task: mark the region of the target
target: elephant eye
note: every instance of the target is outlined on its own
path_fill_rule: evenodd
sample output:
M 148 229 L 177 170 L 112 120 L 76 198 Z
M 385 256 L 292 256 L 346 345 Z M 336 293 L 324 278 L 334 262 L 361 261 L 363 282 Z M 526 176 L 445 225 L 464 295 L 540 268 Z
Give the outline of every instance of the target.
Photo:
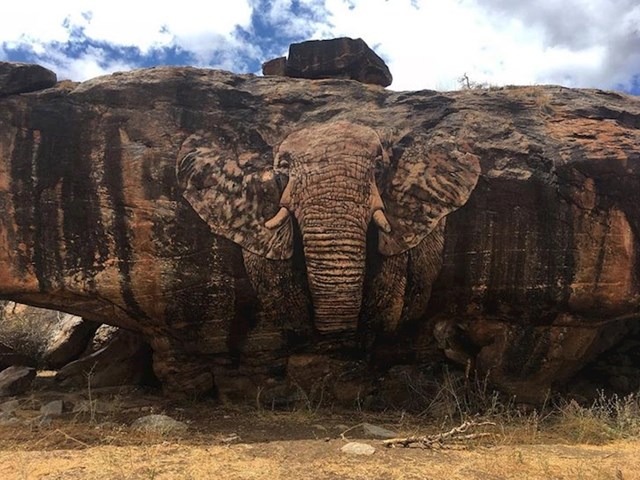
M 276 168 L 281 169 L 289 169 L 290 167 L 290 155 L 287 153 L 283 153 L 285 154 L 280 155 Z

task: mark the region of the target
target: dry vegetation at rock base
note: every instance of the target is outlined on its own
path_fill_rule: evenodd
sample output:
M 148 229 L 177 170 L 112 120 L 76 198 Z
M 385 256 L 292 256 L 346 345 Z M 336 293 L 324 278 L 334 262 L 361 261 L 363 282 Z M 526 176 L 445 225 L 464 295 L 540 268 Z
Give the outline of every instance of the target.
M 63 314 L 59 311 L 37 308 L 13 302 L 0 301 L 0 342 L 29 357 L 34 359 L 37 363 L 41 363 L 44 350 L 52 331 L 60 320 Z
M 251 408 L 222 406 L 211 401 L 177 403 L 148 392 L 125 389 L 87 390 L 69 393 L 40 390 L 20 399 L 21 407 L 16 413 L 20 423 L 0 427 L 0 479 L 114 479 L 119 478 L 154 479 L 189 479 L 212 478 L 250 479 L 305 478 L 332 479 L 373 479 L 382 478 L 415 479 L 640 479 L 640 400 L 635 394 L 624 398 L 600 396 L 593 404 L 582 406 L 574 401 L 550 402 L 538 411 L 518 406 L 487 389 L 481 383 L 462 385 L 454 380 L 443 383 L 441 390 L 423 412 L 410 414 L 402 411 L 373 412 L 360 409 L 347 411 L 307 402 L 279 411 L 256 406 Z M 361 426 L 365 423 L 383 427 L 402 437 L 440 434 L 460 425 L 464 421 L 491 423 L 469 431 L 488 435 L 432 444 L 430 448 L 386 448 L 383 439 L 370 436 Z M 186 431 L 141 431 L 131 427 L 136 419 L 152 413 L 164 413 L 189 425 Z M 79 412 L 66 412 L 48 422 L 38 422 L 40 406 L 53 398 L 63 399 L 67 405 L 83 403 L 90 406 Z M 372 445 L 376 450 L 371 456 L 349 455 L 340 450 L 345 444 L 354 441 Z

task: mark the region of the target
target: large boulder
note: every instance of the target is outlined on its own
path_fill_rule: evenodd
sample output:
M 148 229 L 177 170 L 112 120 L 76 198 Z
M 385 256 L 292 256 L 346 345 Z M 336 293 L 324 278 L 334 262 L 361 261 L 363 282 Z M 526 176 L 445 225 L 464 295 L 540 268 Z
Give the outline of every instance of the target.
M 523 87 L 455 92 L 394 92 L 349 81 L 319 81 L 234 74 L 213 70 L 162 67 L 121 73 L 0 101 L 0 203 L 7 214 L 0 218 L 0 296 L 68 312 L 139 333 L 153 348 L 154 369 L 168 395 L 189 396 L 217 391 L 229 398 L 260 399 L 275 404 L 299 391 L 329 393 L 344 404 L 384 391 L 397 402 L 385 382 L 392 367 L 422 373 L 440 362 L 456 362 L 522 399 L 540 398 L 531 392 L 562 389 L 571 376 L 617 342 L 640 316 L 640 99 L 620 93 L 552 87 Z M 117 366 L 115 353 L 78 364 L 74 378 L 83 378 L 94 363 Z
M 315 79 L 340 78 L 356 80 L 363 83 L 380 85 L 384 87 L 389 86 L 392 82 L 392 76 L 385 62 L 361 39 L 353 39 L 345 37 L 326 40 L 314 40 L 291 44 L 289 50 L 288 58 L 281 57 L 263 63 L 263 75 L 282 75 L 294 78 Z
M 64 387 L 85 387 L 89 385 L 94 388 L 128 385 L 138 385 L 152 376 L 151 370 L 152 364 L 151 349 L 138 334 L 119 329 L 101 349 L 68 364 L 58 371 L 55 377 L 56 382 Z
M 52 87 L 56 84 L 57 78 L 55 73 L 39 65 L 22 63 L 8 62 L 0 62 L 0 97 L 15 94 L 31 92 Z
M 63 366 L 79 357 L 87 348 L 96 331 L 99 326 L 97 323 L 83 319 L 74 315 L 64 314 L 57 325 L 50 337 L 43 354 L 43 360 L 49 366 L 55 369 Z

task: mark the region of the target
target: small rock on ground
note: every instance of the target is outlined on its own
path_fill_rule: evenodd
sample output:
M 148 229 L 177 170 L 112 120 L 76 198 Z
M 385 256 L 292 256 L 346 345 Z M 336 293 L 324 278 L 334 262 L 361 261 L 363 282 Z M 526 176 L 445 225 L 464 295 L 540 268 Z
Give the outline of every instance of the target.
M 0 426 L 4 426 L 16 424 L 20 422 L 20 420 L 11 412 L 4 412 L 0 413 Z
M 20 407 L 20 401 L 18 400 L 11 400 L 1 403 L 0 404 L 0 411 L 3 412 L 13 412 L 19 409 Z
M 151 432 L 168 433 L 187 431 L 188 426 L 184 423 L 165 415 L 154 414 L 139 418 L 132 423 L 132 428 L 136 430 L 141 430 Z
M 363 423 L 362 426 L 364 433 L 373 436 L 377 438 L 386 439 L 396 438 L 398 437 L 397 433 L 388 429 L 375 425 L 368 423 Z
M 60 416 L 63 411 L 63 400 L 55 400 L 50 402 L 49 402 L 41 407 L 40 411 L 43 416 L 50 416 L 48 417 L 56 416 Z
M 375 452 L 375 448 L 370 445 L 357 442 L 350 442 L 341 447 L 341 451 L 345 453 L 359 455 L 367 455 L 367 456 L 371 455 Z

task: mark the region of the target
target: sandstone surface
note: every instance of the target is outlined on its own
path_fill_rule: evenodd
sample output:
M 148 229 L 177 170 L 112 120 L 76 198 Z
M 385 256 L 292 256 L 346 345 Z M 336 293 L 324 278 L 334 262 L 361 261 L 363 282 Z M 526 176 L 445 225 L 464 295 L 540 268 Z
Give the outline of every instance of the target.
M 448 361 L 476 370 L 503 390 L 534 402 L 551 389 L 559 389 L 584 366 L 630 333 L 640 316 L 640 99 L 613 92 L 547 87 L 521 87 L 453 92 L 394 92 L 340 79 L 312 80 L 241 75 L 212 70 L 164 67 L 122 73 L 0 100 L 0 296 L 20 302 L 60 310 L 141 333 L 153 350 L 155 372 L 168 394 L 185 395 L 214 392 L 224 398 L 286 402 L 301 398 L 300 384 L 308 391 L 330 392 L 343 403 L 360 401 L 384 390 L 384 375 L 391 367 L 414 366 L 421 370 Z

